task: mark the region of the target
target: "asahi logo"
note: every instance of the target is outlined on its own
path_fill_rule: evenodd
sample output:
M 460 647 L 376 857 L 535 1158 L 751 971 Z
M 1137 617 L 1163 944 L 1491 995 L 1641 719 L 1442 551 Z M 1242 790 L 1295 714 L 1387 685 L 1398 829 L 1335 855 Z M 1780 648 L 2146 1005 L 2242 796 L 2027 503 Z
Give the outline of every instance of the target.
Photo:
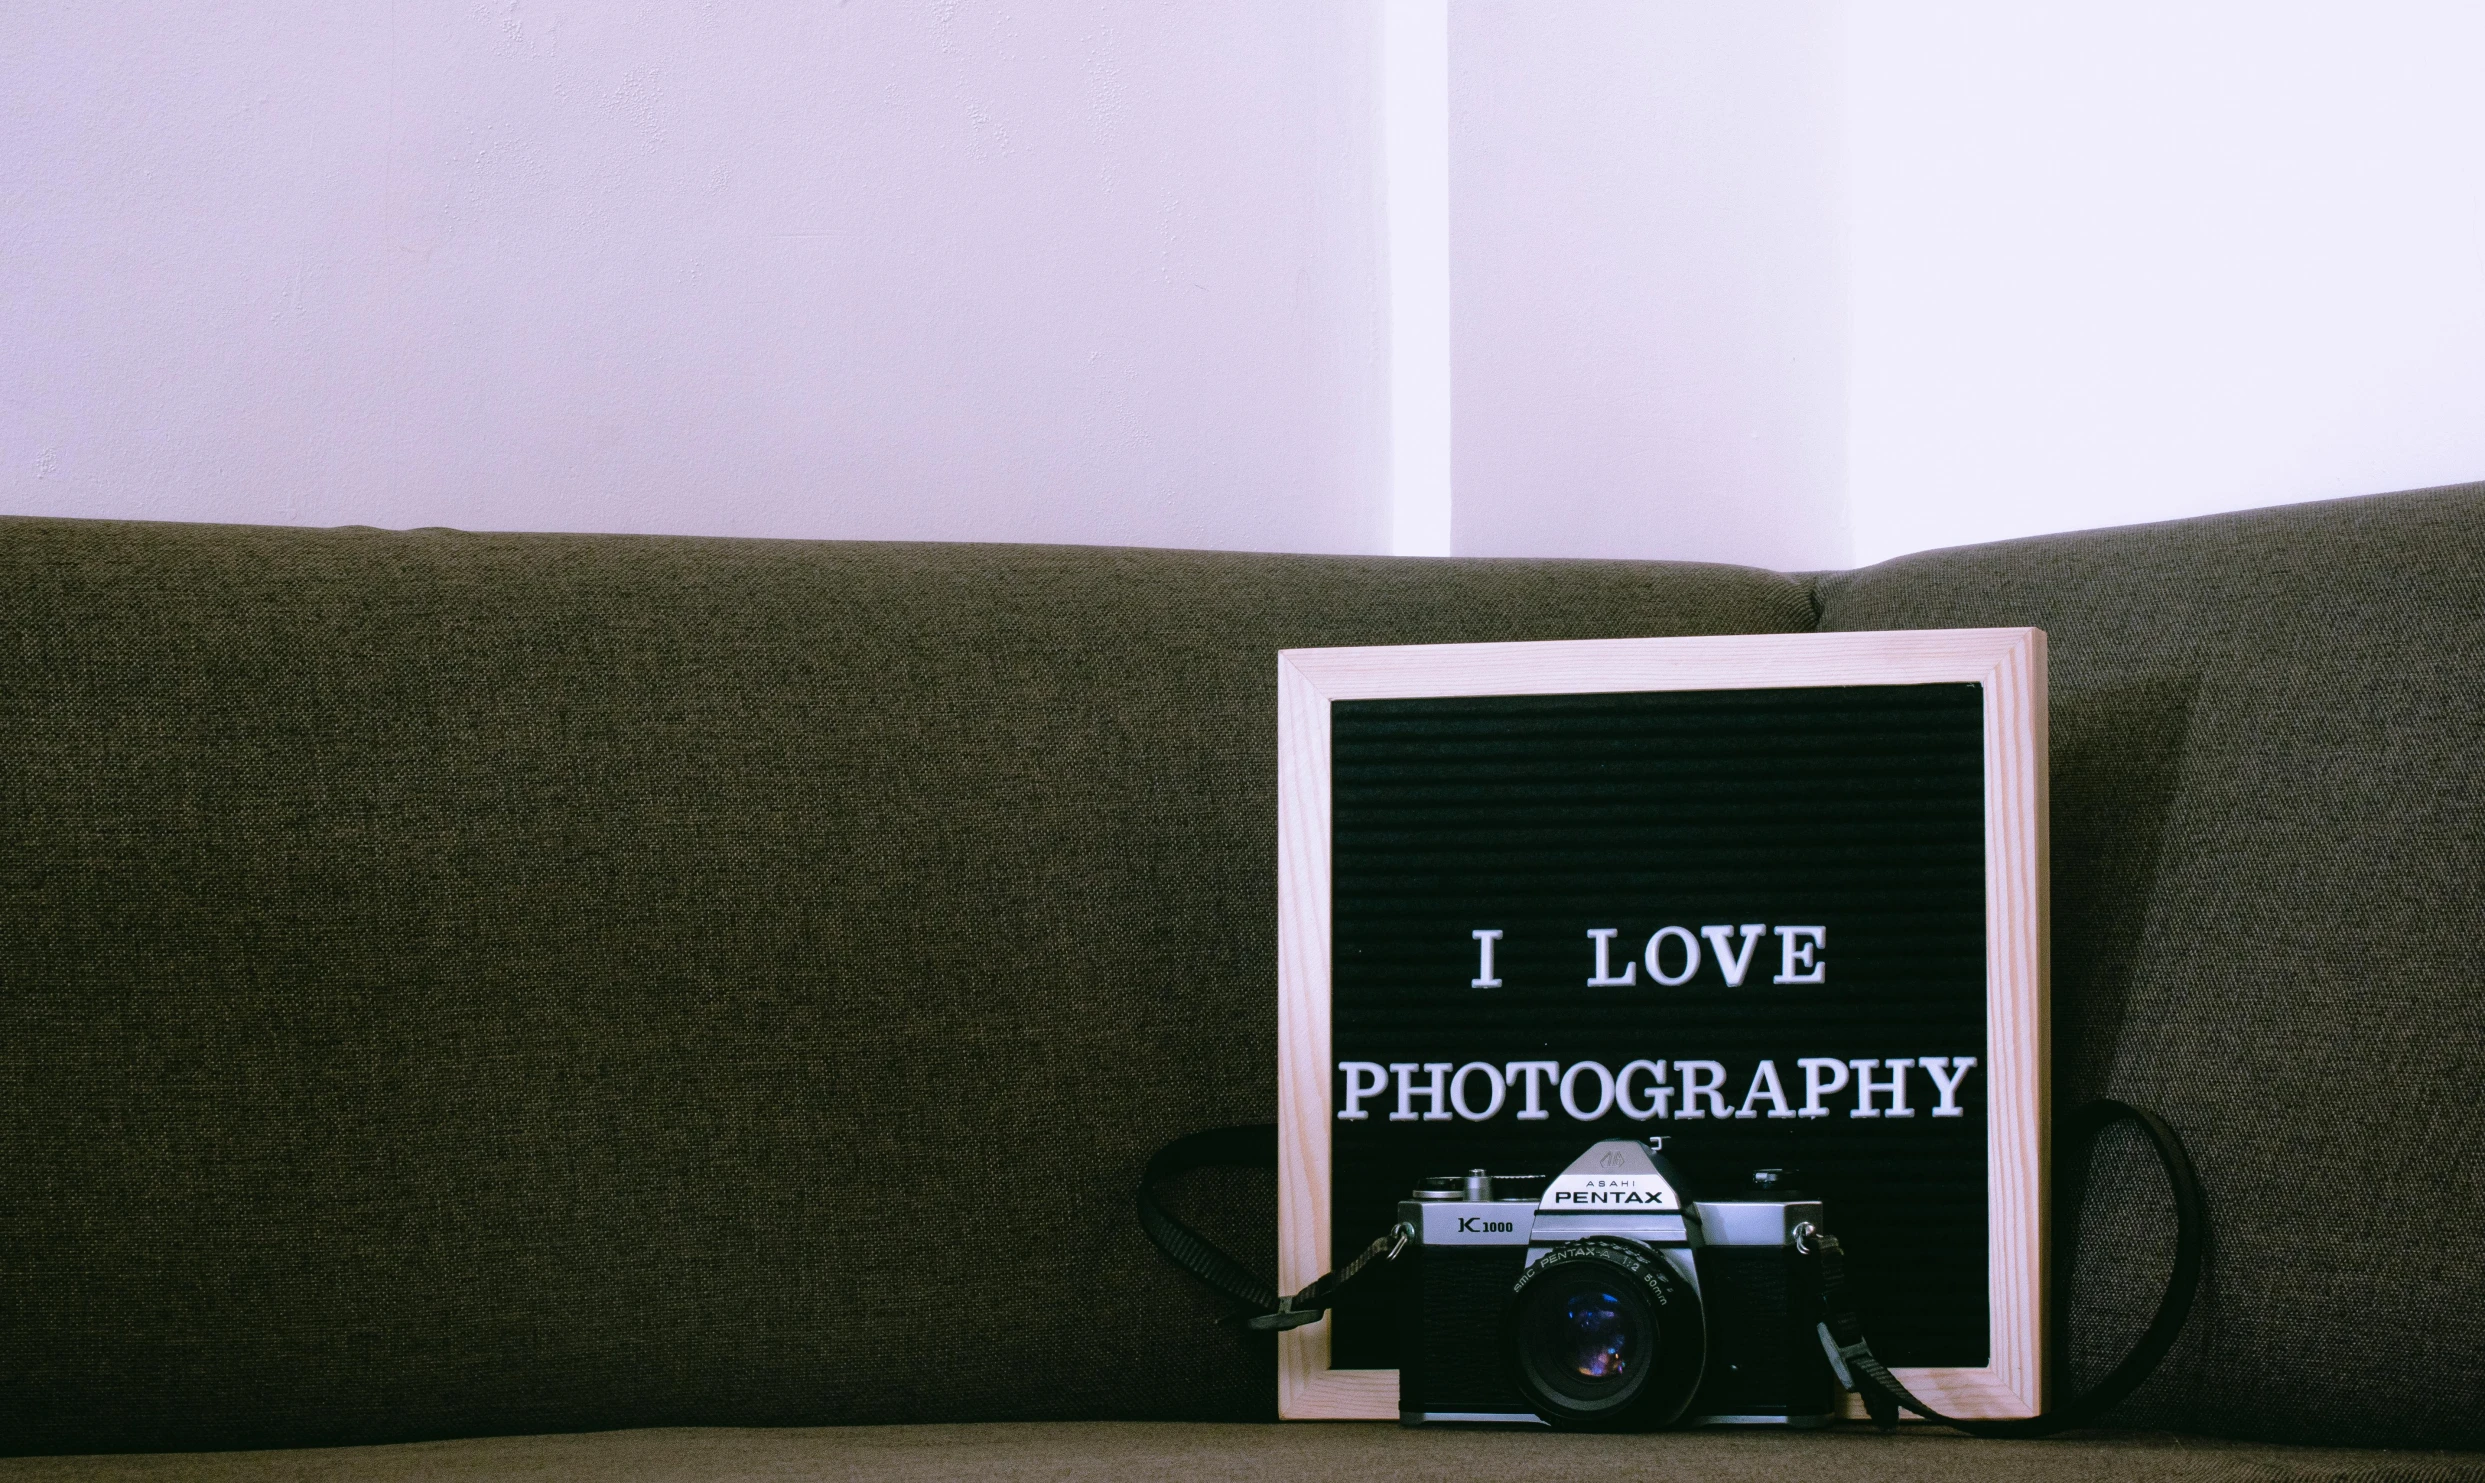
M 1558 1182 L 1550 1194 L 1549 1204 L 1579 1208 L 1623 1209 L 1632 1208 L 1672 1209 L 1677 1207 L 1676 1195 L 1661 1177 L 1650 1175 L 1568 1177 Z M 1622 1157 L 1616 1153 L 1606 1155 L 1602 1163 L 1609 1167 L 1622 1161 Z

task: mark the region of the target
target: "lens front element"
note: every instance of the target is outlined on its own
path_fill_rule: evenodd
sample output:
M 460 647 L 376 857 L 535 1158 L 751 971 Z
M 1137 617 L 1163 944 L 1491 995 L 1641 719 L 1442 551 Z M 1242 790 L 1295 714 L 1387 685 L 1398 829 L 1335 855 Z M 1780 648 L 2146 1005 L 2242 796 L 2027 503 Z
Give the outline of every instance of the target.
M 1705 1332 L 1697 1295 L 1661 1257 L 1634 1242 L 1613 1238 L 1590 1238 L 1562 1246 L 1527 1268 L 1514 1287 L 1504 1317 L 1503 1342 L 1518 1387 L 1536 1412 L 1555 1425 L 1599 1429 L 1635 1429 L 1666 1425 L 1679 1417 L 1696 1389 L 1704 1362 Z
M 1566 1305 L 1564 1334 L 1570 1345 L 1569 1361 L 1576 1375 L 1592 1382 L 1619 1379 L 1636 1346 L 1632 1344 L 1632 1326 L 1624 1320 L 1621 1297 L 1608 1292 L 1582 1292 L 1571 1295 Z

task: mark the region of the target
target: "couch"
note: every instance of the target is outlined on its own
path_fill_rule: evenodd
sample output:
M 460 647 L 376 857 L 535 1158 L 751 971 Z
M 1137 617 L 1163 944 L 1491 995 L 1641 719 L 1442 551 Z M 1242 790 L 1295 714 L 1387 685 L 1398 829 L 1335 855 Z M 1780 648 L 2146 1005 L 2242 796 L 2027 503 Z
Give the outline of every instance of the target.
M 1659 1471 L 1754 1479 L 1823 1466 L 1850 1477 L 2485 1478 L 2484 1208 L 2485 484 L 1927 553 L 1835 575 L 1600 560 L 1407 560 L 1044 547 L 286 529 L 19 518 L 0 521 L 0 1472 L 0 1478 L 1548 1477 Z M 1932 1431 L 1576 1437 L 1273 1422 L 1273 1358 L 1140 1235 L 1129 1196 L 1147 1152 L 1181 1131 L 1269 1119 L 1274 1108 L 1274 653 L 1293 646 L 2032 624 L 2051 636 L 2056 1091 L 2063 1105 L 2105 1092 L 2164 1110 L 2191 1143 L 2217 1221 L 2213 1266 L 2182 1344 L 2106 1429 L 2034 1444 Z M 2144 1154 L 2115 1142 L 2097 1154 L 2067 1306 L 2069 1373 L 2094 1376 L 2146 1318 L 2169 1252 L 2166 1199 Z M 1211 1171 L 1176 1191 L 1192 1220 L 1273 1271 L 1268 1176 Z

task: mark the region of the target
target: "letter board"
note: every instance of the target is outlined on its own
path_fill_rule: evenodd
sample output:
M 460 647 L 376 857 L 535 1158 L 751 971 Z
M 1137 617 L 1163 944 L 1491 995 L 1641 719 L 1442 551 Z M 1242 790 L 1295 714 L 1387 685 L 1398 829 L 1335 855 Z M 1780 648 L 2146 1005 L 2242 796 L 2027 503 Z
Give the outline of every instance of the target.
M 2033 1415 L 2043 1398 L 2046 1093 L 2044 648 L 2041 631 L 2009 629 L 1286 651 L 1280 658 L 1280 1286 L 1293 1291 L 1385 1231 L 1417 1178 L 1466 1172 L 1552 1175 L 1597 1138 L 1659 1136 L 1700 1199 L 1745 1195 L 1755 1168 L 1794 1168 L 1843 1238 L 1875 1349 L 1930 1401 L 1969 1416 Z M 1394 1341 L 1386 1301 L 1368 1297 L 1280 1340 L 1282 1415 L 1395 1417 Z

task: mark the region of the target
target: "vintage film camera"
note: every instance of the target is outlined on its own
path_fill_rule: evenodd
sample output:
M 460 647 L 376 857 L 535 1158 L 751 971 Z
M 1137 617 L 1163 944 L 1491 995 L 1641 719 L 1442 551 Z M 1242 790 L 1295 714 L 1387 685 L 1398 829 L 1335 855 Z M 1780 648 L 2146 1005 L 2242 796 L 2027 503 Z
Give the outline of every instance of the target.
M 1413 1237 L 1397 1266 L 1401 1420 L 1406 1423 L 1511 1422 L 1606 1430 L 1731 1423 L 1818 1426 L 1835 1419 L 1839 1397 L 1815 1329 L 1820 1304 L 1817 1273 L 1795 1248 L 1797 1227 L 1822 1218 L 1818 1201 L 1784 1198 L 1774 1171 L 1759 1171 L 1750 1194 L 1728 1200 L 1685 1200 L 1680 1178 L 1657 1151 L 1663 1140 L 1597 1142 L 1548 1184 L 1541 1178 L 1497 1180 L 1485 1171 L 1427 1182 L 1398 1208 Z

